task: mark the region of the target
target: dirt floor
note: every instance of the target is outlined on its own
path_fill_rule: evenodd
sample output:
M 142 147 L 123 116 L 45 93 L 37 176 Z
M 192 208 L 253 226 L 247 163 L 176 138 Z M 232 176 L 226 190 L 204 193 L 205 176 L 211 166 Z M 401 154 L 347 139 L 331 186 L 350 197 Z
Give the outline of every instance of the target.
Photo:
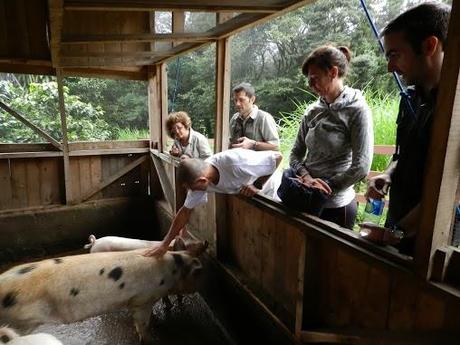
M 203 299 L 197 294 L 185 296 L 181 306 L 175 297 L 170 298 L 174 305 L 170 311 L 166 311 L 162 302 L 158 302 L 153 308 L 151 323 L 151 329 L 155 345 L 221 345 L 232 345 L 236 344 L 214 316 Z M 117 312 L 91 318 L 83 321 L 65 325 L 43 325 L 31 333 L 44 332 L 52 334 L 62 341 L 64 345 L 132 345 L 139 344 L 138 338 L 131 317 L 128 312 Z

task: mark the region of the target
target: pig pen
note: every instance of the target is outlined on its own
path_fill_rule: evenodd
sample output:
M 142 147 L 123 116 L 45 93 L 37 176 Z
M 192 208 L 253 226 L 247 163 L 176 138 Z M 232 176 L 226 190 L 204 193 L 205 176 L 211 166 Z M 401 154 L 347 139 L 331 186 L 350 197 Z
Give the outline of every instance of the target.
M 50 258 L 87 253 L 83 246 L 88 243 L 88 234 L 93 233 L 100 237 L 106 235 L 114 235 L 152 240 L 160 238 L 169 225 L 171 215 L 166 213 L 164 208 L 147 198 L 117 199 L 100 201 L 24 213 L 13 213 L 0 216 L 1 236 L 2 245 L 0 251 L 0 273 L 19 264 Z M 253 343 L 255 322 L 251 315 L 233 294 L 237 290 L 232 286 L 227 286 L 225 278 L 216 275 L 212 255 L 206 255 L 201 260 L 204 265 L 204 278 L 199 292 L 185 296 L 181 304 L 176 297 L 172 295 L 173 309 L 167 310 L 161 300 L 152 306 L 152 312 L 150 329 L 156 344 L 245 344 Z M 53 335 L 67 345 L 139 344 L 138 337 L 130 314 L 126 310 L 101 315 L 75 323 L 65 324 L 48 324 L 39 326 L 32 333 L 45 332 Z M 259 340 L 264 338 L 257 334 Z

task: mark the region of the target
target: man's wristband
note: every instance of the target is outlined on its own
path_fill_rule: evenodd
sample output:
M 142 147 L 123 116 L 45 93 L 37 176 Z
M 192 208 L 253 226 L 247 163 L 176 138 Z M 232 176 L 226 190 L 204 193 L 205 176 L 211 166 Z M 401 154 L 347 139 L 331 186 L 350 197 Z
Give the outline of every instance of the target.
M 256 140 L 254 140 L 253 143 L 252 149 L 255 150 L 256 150 L 257 146 L 257 144 L 258 144 Z

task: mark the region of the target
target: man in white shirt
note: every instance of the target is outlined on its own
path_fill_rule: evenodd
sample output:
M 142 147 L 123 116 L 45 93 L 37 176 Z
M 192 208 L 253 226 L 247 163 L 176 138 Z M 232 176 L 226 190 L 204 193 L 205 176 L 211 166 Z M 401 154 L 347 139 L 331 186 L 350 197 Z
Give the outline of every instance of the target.
M 218 153 L 205 160 L 193 159 L 186 159 L 179 164 L 178 171 L 178 181 L 188 189 L 187 197 L 183 205 L 174 218 L 167 234 L 160 245 L 151 248 L 143 255 L 161 257 L 167 250 L 170 242 L 178 235 L 180 231 L 187 223 L 194 208 L 207 202 L 207 192 L 214 192 L 228 194 L 241 194 L 250 198 L 258 192 L 276 169 L 282 160 L 281 153 L 274 151 L 256 151 L 237 148 Z

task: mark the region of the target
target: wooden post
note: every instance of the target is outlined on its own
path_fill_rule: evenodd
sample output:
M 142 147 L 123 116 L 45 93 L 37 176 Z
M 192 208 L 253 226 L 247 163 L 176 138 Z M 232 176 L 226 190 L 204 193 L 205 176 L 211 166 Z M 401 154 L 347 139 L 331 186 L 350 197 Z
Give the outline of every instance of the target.
M 148 66 L 148 102 L 149 122 L 150 144 L 150 148 L 157 149 L 161 152 L 163 148 L 162 145 L 162 129 L 161 110 L 160 106 L 159 81 L 158 82 L 159 77 L 156 66 Z
M 459 77 L 460 57 L 460 27 L 458 23 L 460 19 L 460 5 L 459 1 L 454 1 L 451 14 L 447 42 L 444 48 L 445 52 L 433 124 L 431 140 L 428 155 L 421 206 L 421 217 L 416 240 L 415 265 L 417 272 L 424 277 L 429 277 L 432 259 L 437 249 L 442 246 L 449 244 L 451 227 L 455 196 L 460 173 L 460 138 L 458 134 L 460 130 L 460 81 Z
M 216 46 L 216 113 L 214 143 L 214 152 L 220 152 L 227 149 L 228 145 L 230 98 L 230 73 L 231 65 L 230 48 L 231 38 L 226 38 L 217 41 Z M 216 251 L 219 259 L 225 261 L 228 254 L 228 240 L 227 209 L 227 196 L 215 194 L 216 205 L 215 209 L 216 229 Z
M 230 98 L 230 81 L 231 63 L 230 50 L 231 38 L 225 38 L 217 41 L 216 46 L 216 121 L 214 147 L 214 152 L 218 152 L 227 149 L 228 145 Z
M 168 114 L 168 90 L 167 67 L 167 63 L 162 63 L 157 65 L 157 72 L 160 77 L 159 89 L 160 101 L 161 122 L 162 138 L 163 142 L 162 144 L 163 150 L 168 150 L 167 143 L 168 138 L 165 124 Z
M 71 204 L 73 200 L 71 189 L 70 168 L 69 151 L 67 133 L 66 115 L 65 110 L 65 105 L 63 87 L 62 70 L 57 67 L 56 71 L 58 91 L 59 101 L 59 108 L 61 124 L 62 138 L 63 159 L 64 169 L 64 180 L 65 190 L 66 204 Z

